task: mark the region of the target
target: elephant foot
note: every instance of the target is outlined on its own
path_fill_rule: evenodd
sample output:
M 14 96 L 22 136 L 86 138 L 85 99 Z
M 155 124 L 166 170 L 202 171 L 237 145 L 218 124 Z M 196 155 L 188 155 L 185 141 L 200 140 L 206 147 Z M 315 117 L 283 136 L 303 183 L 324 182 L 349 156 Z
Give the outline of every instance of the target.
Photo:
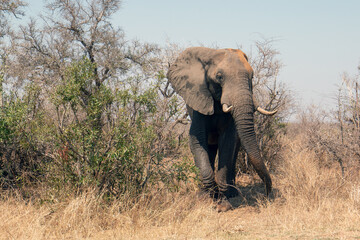
M 230 202 L 226 199 L 223 199 L 219 201 L 216 207 L 216 211 L 220 213 L 221 212 L 225 212 L 233 209 L 233 207 Z

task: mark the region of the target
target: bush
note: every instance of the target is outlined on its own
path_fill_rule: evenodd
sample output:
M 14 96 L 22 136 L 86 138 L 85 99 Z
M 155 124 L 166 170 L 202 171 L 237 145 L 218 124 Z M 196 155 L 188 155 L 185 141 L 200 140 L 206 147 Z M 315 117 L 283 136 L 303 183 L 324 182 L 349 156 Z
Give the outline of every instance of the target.
M 42 103 L 39 97 L 39 88 L 30 84 L 25 90 L 24 96 L 20 98 L 13 93 L 7 94 L 1 92 L 3 101 L 0 110 L 0 183 L 3 188 L 13 188 L 20 187 L 24 184 L 30 181 L 35 182 L 39 176 L 43 175 L 42 163 L 50 160 L 46 155 L 46 151 L 50 137 L 54 133 L 52 128 L 46 120 L 44 109 L 42 109 Z
M 86 57 L 81 60 L 73 62 L 66 68 L 63 81 L 53 90 L 48 108 L 54 109 L 55 114 L 51 111 L 46 111 L 39 97 L 41 90 L 33 85 L 25 89 L 25 95 L 20 99 L 15 97 L 9 98 L 1 109 L 0 141 L 1 145 L 1 176 L 2 186 L 24 187 L 24 182 L 28 186 L 41 182 L 53 193 L 71 190 L 77 191 L 95 187 L 107 197 L 118 197 L 125 194 L 134 197 L 155 186 L 176 189 L 182 182 L 186 182 L 194 176 L 195 169 L 188 159 L 183 160 L 179 159 L 184 140 L 178 137 L 176 118 L 184 114 L 176 96 L 161 97 L 159 89 L 164 85 L 164 75 L 160 71 L 156 79 L 144 80 L 145 76 L 129 77 L 123 80 L 119 88 L 111 89 L 106 85 L 95 86 L 94 64 Z

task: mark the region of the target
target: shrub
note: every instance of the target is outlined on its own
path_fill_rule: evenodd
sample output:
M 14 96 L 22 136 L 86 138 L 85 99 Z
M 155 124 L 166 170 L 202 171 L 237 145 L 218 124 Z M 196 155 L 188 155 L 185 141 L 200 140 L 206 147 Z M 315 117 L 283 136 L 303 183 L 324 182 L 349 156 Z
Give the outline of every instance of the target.
M 12 91 L 8 94 L 1 92 L 3 100 L 0 110 L 0 183 L 3 188 L 11 188 L 20 187 L 30 181 L 35 182 L 39 176 L 43 175 L 42 163 L 50 160 L 46 155 L 46 151 L 50 137 L 53 133 L 53 130 L 46 118 L 41 99 L 39 99 L 39 87 L 30 84 L 25 89 L 25 94 L 21 97 L 17 97 Z

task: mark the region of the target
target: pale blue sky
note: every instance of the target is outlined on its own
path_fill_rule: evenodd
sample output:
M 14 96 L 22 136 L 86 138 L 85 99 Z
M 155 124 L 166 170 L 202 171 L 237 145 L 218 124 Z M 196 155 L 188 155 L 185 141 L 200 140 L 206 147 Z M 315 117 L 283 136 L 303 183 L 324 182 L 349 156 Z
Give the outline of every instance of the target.
M 224 0 L 220 1 L 210 0 L 123 0 L 122 9 L 113 17 L 113 23 L 123 29 L 128 38 L 165 45 L 167 41 L 178 43 L 183 46 L 212 45 L 229 48 L 235 48 L 239 46 L 246 52 L 251 48 L 255 40 L 260 40 L 261 36 L 278 39 L 274 45 L 281 55 L 279 57 L 284 65 L 279 77 L 291 90 L 297 94 L 298 102 L 304 106 L 311 103 L 324 105 L 328 108 L 335 106 L 336 85 L 341 83 L 341 74 L 345 71 L 352 75 L 357 74 L 360 61 L 360 0 L 304 0 L 300 1 L 278 0 Z M 42 0 L 29 1 L 28 13 L 38 12 L 43 4 Z

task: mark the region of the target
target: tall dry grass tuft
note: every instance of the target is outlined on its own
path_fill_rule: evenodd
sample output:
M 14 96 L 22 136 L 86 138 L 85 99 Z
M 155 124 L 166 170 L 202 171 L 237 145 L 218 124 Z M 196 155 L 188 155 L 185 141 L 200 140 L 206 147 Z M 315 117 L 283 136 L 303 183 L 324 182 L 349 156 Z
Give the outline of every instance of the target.
M 278 169 L 279 173 L 278 178 L 279 188 L 282 197 L 283 197 L 289 202 L 296 202 L 297 205 L 302 203 L 304 203 L 303 207 L 310 208 L 318 208 L 322 200 L 337 198 L 341 196 L 346 196 L 346 188 L 348 184 L 341 176 L 341 171 L 335 166 L 329 168 L 324 166 L 323 162 L 318 158 L 314 152 L 303 146 L 300 140 L 291 141 L 283 154 L 284 161 Z
M 322 158 L 312 150 L 308 148 L 307 140 L 303 135 L 299 135 L 294 139 L 282 138 L 284 148 L 282 154 L 282 163 L 278 166 L 275 178 L 276 197 L 274 201 L 270 203 L 264 204 L 260 207 L 262 213 L 267 214 L 266 223 L 277 228 L 280 234 L 307 237 L 313 236 L 342 237 L 348 238 L 355 237 L 360 237 L 360 172 L 348 171 L 343 178 L 339 164 L 328 165 L 326 157 Z
M 106 204 L 96 192 L 90 190 L 76 197 L 70 197 L 64 202 L 40 205 L 11 197 L 0 201 L 0 214 L 2 218 L 0 222 L 0 239 L 159 239 L 183 237 L 199 235 L 199 231 L 206 234 L 211 231 L 216 223 L 216 213 L 213 209 L 213 201 L 199 199 L 196 194 L 172 193 L 165 191 L 156 192 L 150 197 L 145 195 L 134 203 L 132 199 L 125 199 Z

